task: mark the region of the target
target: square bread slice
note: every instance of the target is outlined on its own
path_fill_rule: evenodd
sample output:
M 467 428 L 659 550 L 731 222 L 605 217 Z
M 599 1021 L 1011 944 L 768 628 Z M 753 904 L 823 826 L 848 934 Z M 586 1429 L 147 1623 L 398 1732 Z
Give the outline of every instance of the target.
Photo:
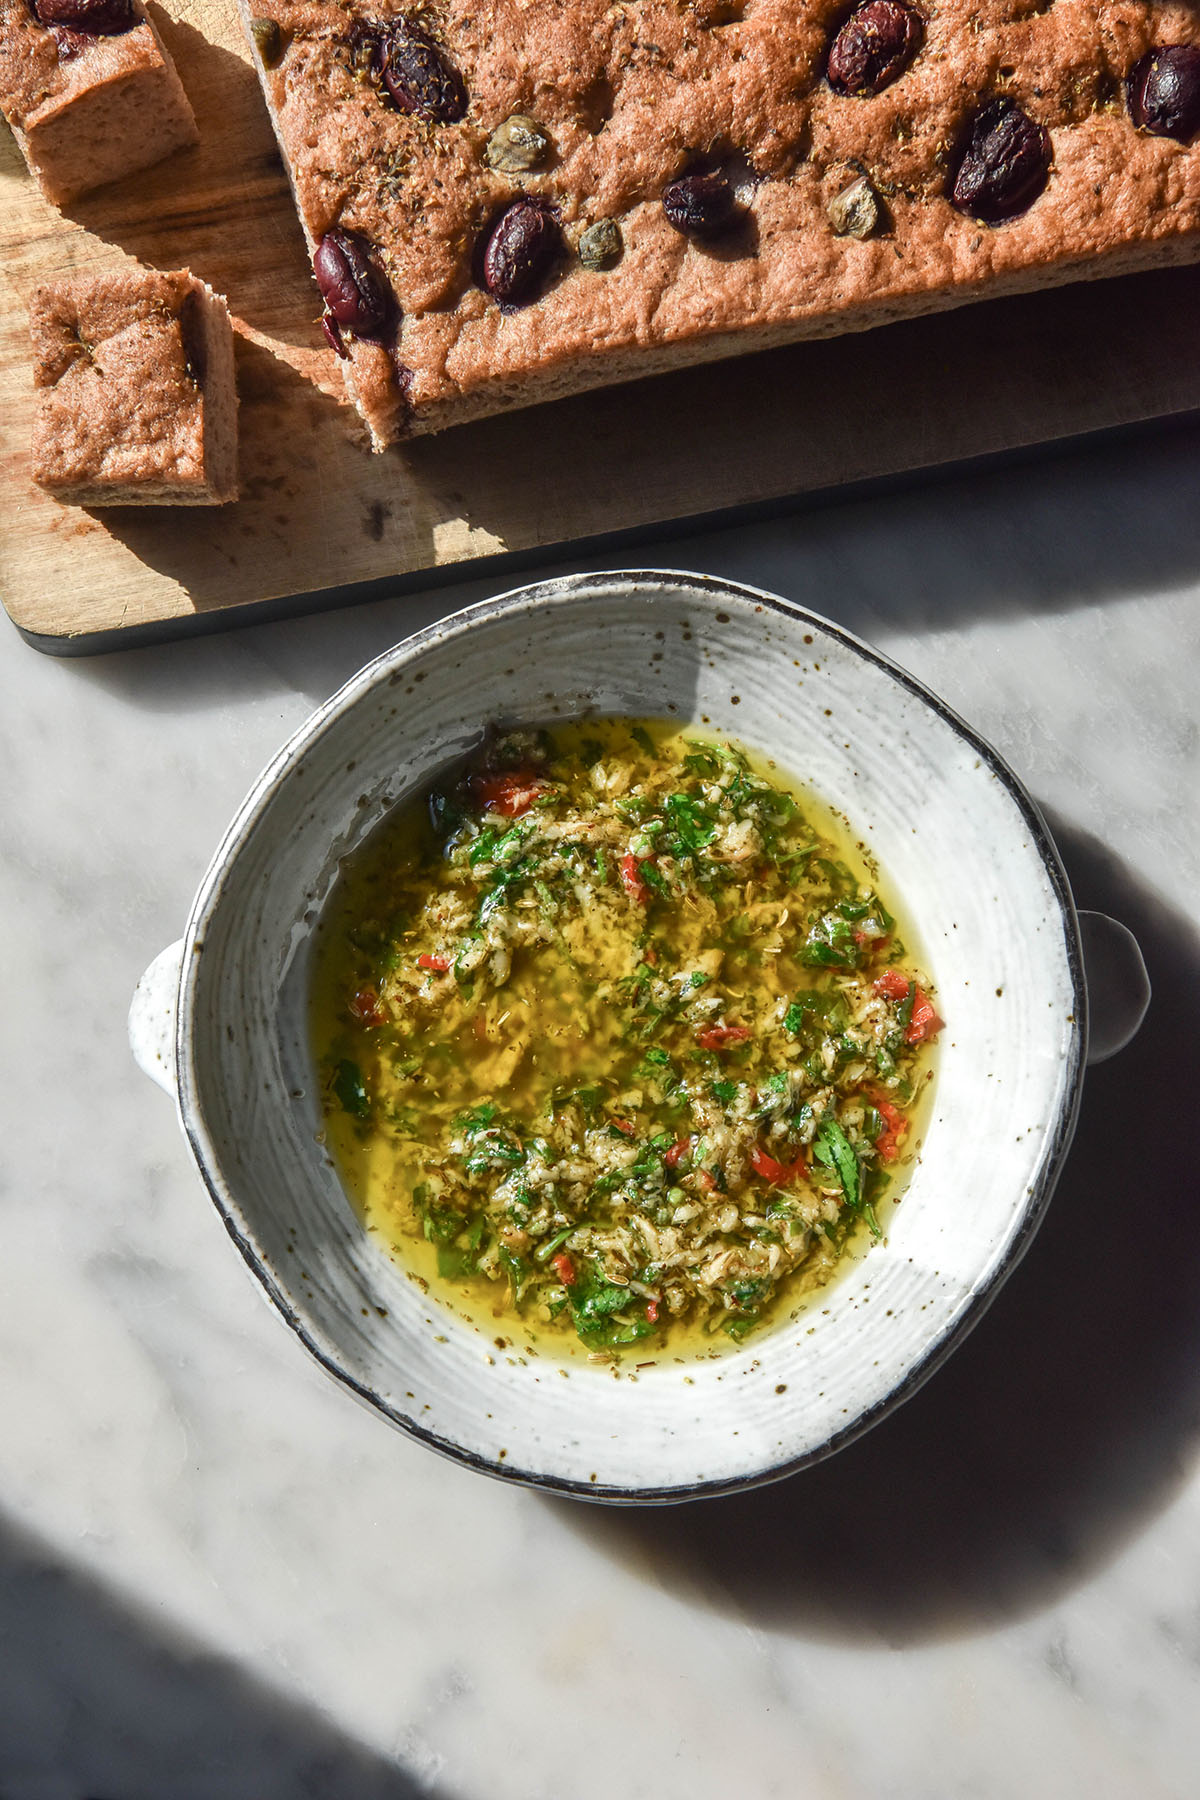
M 1178 0 L 915 0 L 811 0 L 455 0 L 239 0 L 325 303 L 325 326 L 376 446 L 509 408 L 732 353 L 847 332 L 979 299 L 1200 257 L 1200 18 Z
M 237 408 L 232 327 L 224 300 L 186 270 L 164 273 L 136 267 L 111 273 L 63 278 L 36 289 L 30 307 L 36 401 L 32 443 L 33 480 L 60 501 L 81 505 L 219 505 L 237 498 Z
M 176 71 L 152 20 L 131 0 L 0 0 L 0 107 L 33 174 L 49 199 L 60 206 L 91 190 L 157 162 L 179 148 L 199 141 L 194 116 Z

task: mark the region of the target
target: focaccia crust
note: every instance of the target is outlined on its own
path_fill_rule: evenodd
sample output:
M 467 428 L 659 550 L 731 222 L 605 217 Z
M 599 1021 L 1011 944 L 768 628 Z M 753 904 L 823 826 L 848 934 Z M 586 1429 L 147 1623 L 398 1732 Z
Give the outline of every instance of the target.
M 924 36 L 912 63 L 876 95 L 836 94 L 824 78 L 829 42 L 848 12 L 843 0 L 574 0 L 446 0 L 423 10 L 398 0 L 241 0 L 246 15 L 279 27 L 268 55 L 255 55 L 311 248 L 334 228 L 359 234 L 388 279 L 399 309 L 393 329 L 372 342 L 343 331 L 346 378 L 378 445 L 492 412 L 734 352 L 863 328 L 974 299 L 1200 257 L 1200 147 L 1134 129 L 1124 80 L 1151 46 L 1200 38 L 1193 8 L 1128 0 L 915 0 Z M 995 96 L 1011 98 L 1048 134 L 1052 159 L 1046 187 L 1026 210 L 994 227 L 957 211 L 948 194 L 972 119 Z M 446 123 L 399 110 L 373 73 L 354 30 L 403 18 L 416 24 L 463 79 L 468 110 Z M 548 205 L 562 234 L 562 254 L 532 300 L 506 308 L 480 284 L 480 250 L 497 216 L 523 194 Z M 664 186 L 694 165 L 719 168 L 733 182 L 743 213 L 732 231 L 705 241 L 674 230 L 661 205 Z M 513 113 L 529 116 L 549 142 L 541 166 L 511 174 L 487 166 L 488 138 Z M 878 223 L 868 236 L 838 235 L 830 221 L 830 201 L 863 175 L 879 200 Z M 577 257 L 580 234 L 601 219 L 617 222 L 624 250 L 611 268 L 587 269 Z

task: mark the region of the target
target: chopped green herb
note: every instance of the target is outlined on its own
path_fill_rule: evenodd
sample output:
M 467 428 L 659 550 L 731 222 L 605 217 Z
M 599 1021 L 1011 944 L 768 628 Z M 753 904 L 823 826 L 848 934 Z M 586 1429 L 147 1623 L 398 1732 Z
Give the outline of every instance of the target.
M 470 1175 L 516 1167 L 524 1161 L 524 1153 L 519 1143 L 496 1127 L 472 1131 L 468 1134 L 470 1149 L 463 1163 L 465 1174 Z
M 537 1263 L 545 1265 L 551 1258 L 573 1234 L 576 1228 L 573 1224 L 566 1227 L 538 1247 L 534 1253 L 534 1258 Z
M 683 739 L 663 723 L 599 720 L 542 731 L 506 730 L 491 735 L 481 761 L 442 777 L 427 802 L 401 808 L 372 844 L 348 861 L 322 942 L 316 1013 L 328 1141 L 349 1172 L 368 1218 L 422 1278 L 454 1283 L 454 1303 L 519 1320 L 521 1333 L 574 1332 L 590 1352 L 609 1356 L 661 1334 L 681 1348 L 680 1329 L 736 1344 L 775 1315 L 780 1297 L 827 1280 L 854 1231 L 880 1233 L 887 1123 L 924 1083 L 926 1048 L 906 1043 L 917 989 L 929 983 L 904 954 L 891 913 L 841 832 L 733 745 Z
M 804 1032 L 807 1020 L 819 1010 L 818 998 L 811 993 L 798 997 L 789 1003 L 783 1019 L 784 1028 L 790 1035 L 797 1036 Z
M 333 1091 L 343 1111 L 360 1119 L 368 1117 L 370 1110 L 370 1101 L 361 1071 L 356 1063 L 348 1059 L 343 1059 L 338 1063 L 333 1082 Z
M 835 1171 L 841 1185 L 846 1204 L 856 1210 L 860 1202 L 861 1173 L 858 1158 L 843 1128 L 833 1116 L 827 1114 L 820 1124 L 814 1142 L 814 1155 L 819 1162 Z
M 685 852 L 696 853 L 709 845 L 716 834 L 717 824 L 712 808 L 681 793 L 675 793 L 668 796 L 664 804 L 667 819 L 680 848 Z

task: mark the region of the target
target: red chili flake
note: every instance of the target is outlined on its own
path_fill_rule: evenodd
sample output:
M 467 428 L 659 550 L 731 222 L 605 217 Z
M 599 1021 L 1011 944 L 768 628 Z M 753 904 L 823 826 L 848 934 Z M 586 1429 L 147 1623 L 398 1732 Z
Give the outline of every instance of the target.
M 899 1153 L 901 1140 L 908 1131 L 909 1122 L 901 1110 L 894 1105 L 886 1096 L 876 1090 L 868 1090 L 871 1100 L 884 1122 L 884 1128 L 875 1139 L 875 1147 L 881 1159 L 886 1162 L 895 1161 Z
M 759 1176 L 774 1186 L 785 1186 L 798 1176 L 807 1175 L 807 1166 L 802 1156 L 798 1156 L 792 1164 L 784 1165 L 756 1145 L 750 1150 L 750 1161 L 753 1168 Z
M 700 1184 L 705 1190 L 710 1192 L 716 1189 L 717 1185 L 715 1178 L 711 1172 L 703 1168 L 696 1171 Z
M 609 1121 L 613 1127 L 625 1136 L 632 1138 L 636 1132 L 636 1127 L 632 1121 L 617 1117 L 611 1117 Z
M 565 1252 L 560 1252 L 551 1258 L 551 1265 L 557 1273 L 562 1284 L 569 1287 L 576 1283 L 576 1272 L 574 1264 L 570 1256 Z
M 620 861 L 620 877 L 627 892 L 634 901 L 643 905 L 648 901 L 650 890 L 641 873 L 641 863 L 632 853 L 627 853 Z
M 365 1027 L 376 1027 L 387 1022 L 387 1013 L 383 1010 L 376 988 L 366 987 L 356 992 L 349 1003 L 348 1010 L 356 1022 Z
M 910 981 L 899 971 L 892 968 L 883 972 L 873 983 L 874 992 L 893 1000 L 904 1000 L 909 993 Z
M 478 773 L 469 777 L 467 785 L 472 795 L 485 811 L 508 817 L 518 816 L 526 812 L 547 789 L 547 783 L 528 771 L 499 774 Z
M 654 1299 L 649 1299 L 646 1304 L 646 1314 L 647 1318 L 650 1323 L 656 1323 L 658 1318 L 659 1310 L 659 1305 L 658 1301 Z
M 664 1158 L 665 1166 L 672 1169 L 676 1168 L 683 1157 L 690 1149 L 690 1140 L 678 1140 L 669 1147 L 665 1153 Z
M 423 953 L 417 957 L 417 966 L 422 969 L 437 972 L 446 972 L 452 967 L 452 961 L 447 955 Z
M 914 1000 L 910 1020 L 905 1032 L 905 1042 L 913 1044 L 931 1040 L 944 1027 L 944 1022 L 938 1015 L 928 997 L 919 986 L 914 986 Z
M 754 1036 L 751 1028 L 744 1026 L 712 1026 L 698 1033 L 696 1041 L 701 1048 L 715 1050 L 722 1048 L 732 1043 L 744 1041 Z

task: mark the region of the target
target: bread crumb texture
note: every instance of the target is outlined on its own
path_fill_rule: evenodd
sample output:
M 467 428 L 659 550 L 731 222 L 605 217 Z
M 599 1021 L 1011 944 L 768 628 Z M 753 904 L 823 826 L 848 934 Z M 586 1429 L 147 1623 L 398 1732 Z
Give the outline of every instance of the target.
M 1200 24 L 1191 6 L 1115 0 L 918 0 L 920 42 L 908 65 L 877 92 L 835 93 L 824 76 L 831 40 L 848 16 L 844 0 L 615 0 L 445 0 L 419 11 L 391 0 L 253 0 L 245 15 L 269 21 L 270 55 L 255 54 L 311 247 L 332 229 L 359 233 L 393 289 L 398 313 L 385 343 L 341 333 L 347 379 L 378 441 L 706 356 L 864 327 L 973 298 L 1200 255 L 1200 149 L 1135 130 L 1126 106 L 1125 77 L 1151 46 L 1200 39 Z M 1050 138 L 1049 176 L 1027 209 L 993 227 L 956 210 L 948 195 L 980 108 L 998 97 L 1014 101 Z M 523 195 L 552 209 L 562 247 L 533 297 L 509 307 L 486 289 L 480 259 L 497 218 Z M 448 122 L 420 115 L 380 76 L 379 34 L 397 22 L 420 31 L 465 87 L 466 113 Z M 661 204 L 665 184 L 696 168 L 725 175 L 739 202 L 733 227 L 708 239 L 673 228 Z M 539 166 L 509 172 L 489 166 L 488 138 L 516 113 L 548 140 Z M 830 203 L 863 176 L 879 200 L 877 226 L 864 237 L 832 228 Z M 608 219 L 619 227 L 622 253 L 602 270 L 580 263 L 577 244 L 586 229 Z
M 49 198 L 59 204 L 158 161 L 175 150 L 199 141 L 195 119 L 175 69 L 152 21 L 130 5 L 131 28 L 107 35 L 42 24 L 28 0 L 0 0 L 0 105 L 30 169 Z
M 34 291 L 30 311 L 36 403 L 32 445 L 33 479 L 60 497 L 94 502 L 210 498 L 206 451 L 205 381 L 209 350 L 207 316 L 214 303 L 190 273 L 135 270 L 94 277 L 76 277 L 46 284 Z M 227 382 L 232 389 L 232 357 Z

